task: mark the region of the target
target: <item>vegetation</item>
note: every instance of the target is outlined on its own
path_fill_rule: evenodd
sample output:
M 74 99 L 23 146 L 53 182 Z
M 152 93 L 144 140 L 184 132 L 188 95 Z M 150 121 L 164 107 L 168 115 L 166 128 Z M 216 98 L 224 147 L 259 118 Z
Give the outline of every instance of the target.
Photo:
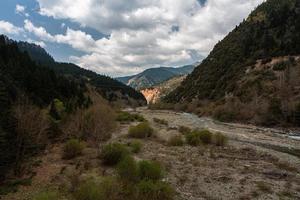
M 141 181 L 138 185 L 138 199 L 149 200 L 163 200 L 161 199 L 167 200 L 171 200 L 174 198 L 175 192 L 167 183 L 150 181 L 149 180 L 147 181 Z
M 153 117 L 153 121 L 156 123 L 168 126 L 168 121 L 164 119 L 154 118 Z
M 59 196 L 58 192 L 49 190 L 50 191 L 43 191 L 37 194 L 33 197 L 33 200 L 59 200 L 60 198 L 60 194 Z
M 170 137 L 168 141 L 168 145 L 173 146 L 183 146 L 184 144 L 184 143 L 183 139 L 181 135 L 175 135 L 171 137 Z
M 100 156 L 104 164 L 109 165 L 117 165 L 123 158 L 129 154 L 129 152 L 125 145 L 118 143 L 111 143 L 106 145 L 102 148 L 101 156 L 100 154 Z
M 225 146 L 227 144 L 228 140 L 228 138 L 224 135 L 223 134 L 218 132 L 219 133 L 214 134 L 213 137 L 214 144 L 217 146 Z
M 185 134 L 190 133 L 191 132 L 191 128 L 184 126 L 180 126 L 178 130 L 180 133 Z
M 214 134 L 207 130 L 195 130 L 185 134 L 186 141 L 189 145 L 196 146 L 200 145 L 201 144 L 214 144 L 217 146 L 222 146 L 226 145 L 228 140 L 226 136 L 220 133 L 218 133 Z
M 152 128 L 149 124 L 148 122 L 143 122 L 135 126 L 130 126 L 129 129 L 128 133 L 129 137 L 136 138 L 146 138 L 151 137 L 153 133 L 153 129 Z
M 132 114 L 128 112 L 122 111 L 120 112 L 119 112 L 117 117 L 116 120 L 120 122 L 132 122 L 136 121 L 140 122 L 144 122 L 146 121 L 143 116 L 142 116 L 138 114 Z
M 80 140 L 76 139 L 71 139 L 66 142 L 66 143 L 63 150 L 63 158 L 66 159 L 72 159 L 82 154 L 83 148 L 84 150 L 84 145 Z
M 159 163 L 151 161 L 141 161 L 138 163 L 139 167 L 139 176 L 141 180 L 150 180 L 155 181 L 160 180 L 163 176 L 163 172 Z
M 129 148 L 130 147 L 132 152 L 135 153 L 139 153 L 141 151 L 142 147 L 143 146 L 141 142 L 137 140 L 133 140 L 135 141 L 131 141 L 129 144 Z
M 134 183 L 138 181 L 139 179 L 139 170 L 138 166 L 136 162 L 132 156 L 125 156 L 118 165 L 117 167 L 117 171 L 119 176 L 121 179 L 122 180 L 130 183 Z

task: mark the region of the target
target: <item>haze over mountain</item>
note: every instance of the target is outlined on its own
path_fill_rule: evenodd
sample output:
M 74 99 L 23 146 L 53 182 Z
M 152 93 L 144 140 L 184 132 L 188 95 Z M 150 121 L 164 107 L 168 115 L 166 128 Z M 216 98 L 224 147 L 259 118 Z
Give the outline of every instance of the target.
M 144 71 L 138 74 L 131 76 L 122 77 L 116 78 L 118 80 L 129 86 L 130 86 L 138 90 L 148 88 L 159 84 L 167 80 L 177 76 L 181 76 L 186 75 L 192 72 L 195 67 L 198 63 L 197 63 L 193 65 L 188 65 L 180 67 L 172 68 L 174 67 L 165 67 L 151 68 Z

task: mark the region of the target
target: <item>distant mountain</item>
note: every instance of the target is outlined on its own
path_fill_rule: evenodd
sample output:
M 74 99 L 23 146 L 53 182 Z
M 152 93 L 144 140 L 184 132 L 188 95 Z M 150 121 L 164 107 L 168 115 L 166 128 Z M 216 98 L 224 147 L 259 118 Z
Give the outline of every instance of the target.
M 209 55 L 182 83 L 177 89 L 172 92 L 165 98 L 165 102 L 173 103 L 190 104 L 191 111 L 196 111 L 199 115 L 211 114 L 218 119 L 225 121 L 242 121 L 267 125 L 282 125 L 291 124 L 300 126 L 300 9 L 300 0 L 267 0 L 259 6 L 238 26 L 216 45 Z
M 105 98 L 110 101 L 126 101 L 126 103 L 137 101 L 139 105 L 146 102 L 145 98 L 141 93 L 126 85 L 118 81 L 107 76 L 101 75 L 89 70 L 84 69 L 74 64 L 70 63 L 63 63 L 57 62 L 41 47 L 37 45 L 25 42 L 18 42 L 17 44 L 20 50 L 24 52 L 27 52 L 31 59 L 44 66 L 49 68 L 53 70 L 57 73 L 75 79 L 79 80 L 85 83 L 88 83 L 96 87 L 99 93 Z
M 130 86 L 138 90 L 151 87 L 155 85 L 159 84 L 167 80 L 176 76 L 180 76 L 189 74 L 193 71 L 196 65 L 186 65 L 186 66 L 175 68 L 171 67 L 167 67 L 151 68 L 144 71 L 136 75 L 123 77 L 115 78 L 118 80 L 129 86 Z

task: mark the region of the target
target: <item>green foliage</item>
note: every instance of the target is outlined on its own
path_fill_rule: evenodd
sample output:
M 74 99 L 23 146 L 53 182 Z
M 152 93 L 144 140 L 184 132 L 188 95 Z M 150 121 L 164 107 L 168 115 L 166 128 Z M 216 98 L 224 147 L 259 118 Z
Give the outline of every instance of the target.
M 66 159 L 71 159 L 76 157 L 82 154 L 82 152 L 84 148 L 84 144 L 80 141 L 77 139 L 69 139 L 64 146 L 63 153 L 63 158 Z
M 132 156 L 125 156 L 120 162 L 117 167 L 117 170 L 118 174 L 122 181 L 129 182 L 133 182 L 133 183 L 138 181 L 139 179 L 139 177 L 138 166 L 136 162 Z
M 59 192 L 53 191 L 43 191 L 37 194 L 33 197 L 33 200 L 60 200 L 61 198 L 59 194 L 57 193 Z
M 273 66 L 273 70 L 278 71 L 283 71 L 291 64 L 287 61 L 283 62 L 280 62 L 276 64 Z
M 211 144 L 212 142 L 212 138 L 213 134 L 207 130 L 195 130 L 185 135 L 187 143 L 193 146 L 197 146 L 201 144 Z
M 168 145 L 173 146 L 183 146 L 184 144 L 184 142 L 181 135 L 175 135 L 171 137 L 168 141 Z
M 223 134 L 218 132 L 219 133 L 214 134 L 213 139 L 215 145 L 218 146 L 225 146 L 227 144 L 228 140 L 228 138 L 224 135 Z
M 139 183 L 137 187 L 138 187 L 138 199 L 147 200 L 170 200 L 174 199 L 175 191 L 166 183 L 164 183 L 160 181 L 156 182 L 149 180 L 144 180 Z
M 122 111 L 120 112 L 119 112 L 116 120 L 120 122 L 132 122 L 136 121 L 140 122 L 144 122 L 146 121 L 144 117 L 138 114 L 132 114 L 128 112 Z
M 143 160 L 145 161 L 140 161 L 138 164 L 139 172 L 139 176 L 141 180 L 150 180 L 155 181 L 160 180 L 163 176 L 163 171 L 159 163 L 152 161 L 147 161 Z
M 153 129 L 152 128 L 149 124 L 148 122 L 143 122 L 141 123 L 136 126 L 131 126 L 129 127 L 128 136 L 134 138 L 144 138 L 151 137 L 153 133 Z
M 51 104 L 49 113 L 51 117 L 55 119 L 55 120 L 59 120 L 63 118 L 64 112 L 65 114 L 66 109 L 63 102 L 58 99 L 54 99 Z
M 156 123 L 168 126 L 168 121 L 164 119 L 154 118 L 153 117 L 153 121 Z
M 135 153 L 139 153 L 141 150 L 142 146 L 143 146 L 141 142 L 137 140 L 133 140 L 135 141 L 131 141 L 129 144 L 129 148 L 130 147 L 132 152 Z
M 31 185 L 32 181 L 32 179 L 31 178 L 27 178 L 25 179 L 21 179 L 11 180 L 7 182 L 3 182 L 1 185 L 0 190 L 0 195 L 5 195 L 12 192 L 16 192 L 19 186 L 27 186 Z
M 119 163 L 123 158 L 129 154 L 129 152 L 127 148 L 123 144 L 117 143 L 111 143 L 106 145 L 105 145 L 102 150 L 101 154 L 101 158 L 104 164 L 109 165 L 115 165 Z

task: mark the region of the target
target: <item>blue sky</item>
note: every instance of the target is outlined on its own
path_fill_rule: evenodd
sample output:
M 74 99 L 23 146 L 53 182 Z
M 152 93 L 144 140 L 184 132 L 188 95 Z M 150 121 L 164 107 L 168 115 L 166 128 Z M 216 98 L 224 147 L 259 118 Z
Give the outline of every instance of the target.
M 8 35 L 11 39 L 33 42 L 42 46 L 58 61 L 73 62 L 83 67 L 99 73 L 114 76 L 120 76 L 134 74 L 148 68 L 160 66 L 177 66 L 194 63 L 201 60 L 212 50 L 213 46 L 246 17 L 257 6 L 264 0 L 140 0 L 129 0 L 125 1 L 115 0 L 0 0 L 0 34 Z

